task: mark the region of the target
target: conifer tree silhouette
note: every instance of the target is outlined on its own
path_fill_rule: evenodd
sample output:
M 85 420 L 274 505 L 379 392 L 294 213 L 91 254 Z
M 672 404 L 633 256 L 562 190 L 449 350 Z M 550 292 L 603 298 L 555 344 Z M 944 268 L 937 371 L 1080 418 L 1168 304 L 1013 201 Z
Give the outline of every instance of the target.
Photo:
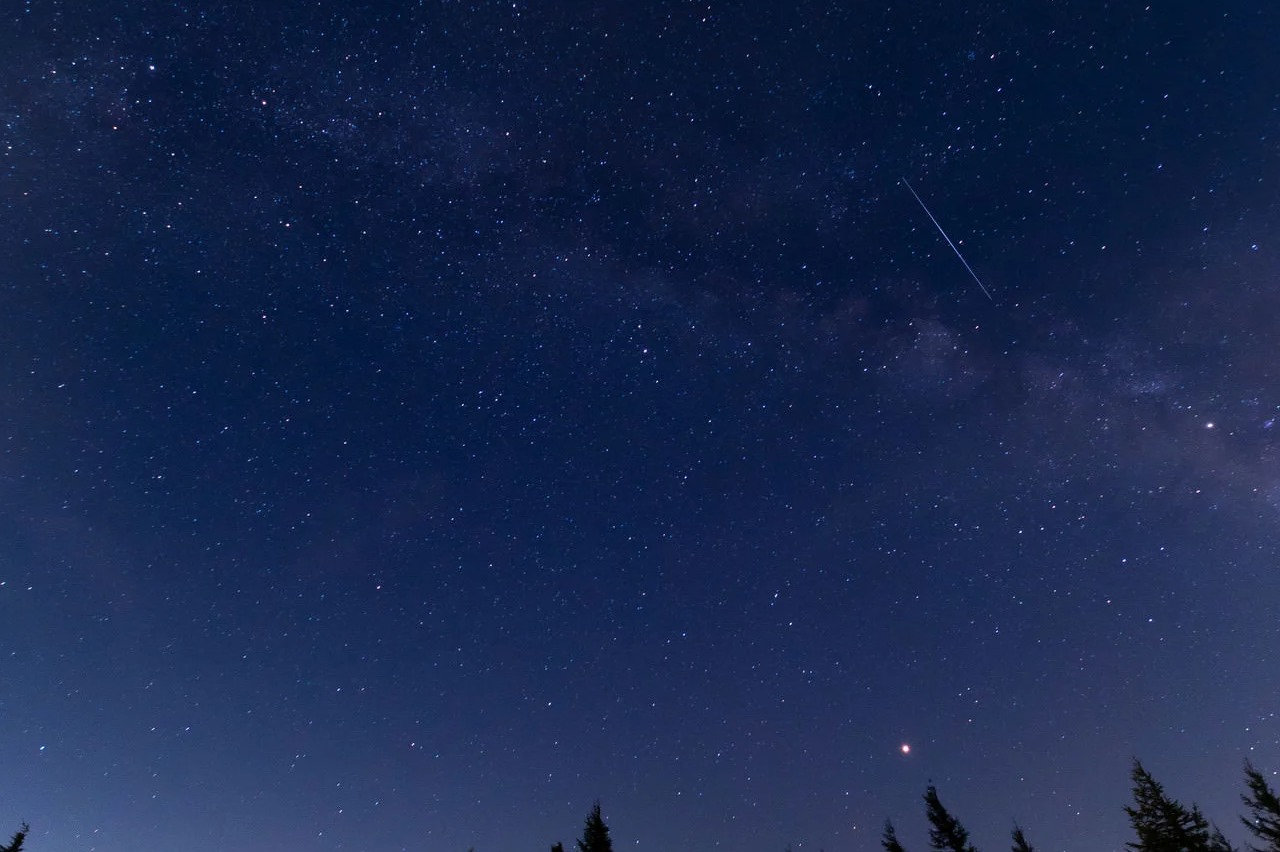
M 932 849 L 936 852 L 978 852 L 969 842 L 967 831 L 957 819 L 950 814 L 940 802 L 935 785 L 930 784 L 925 792 L 926 813 L 930 826 L 930 840 Z
M 1219 831 L 1211 833 L 1209 823 L 1196 806 L 1188 808 L 1166 794 L 1162 785 L 1135 759 L 1132 770 L 1133 790 L 1133 804 L 1124 809 L 1137 836 L 1137 840 L 1126 843 L 1126 847 L 1134 852 L 1227 852 L 1230 848 Z
M 1246 783 L 1250 793 L 1241 797 L 1251 815 L 1240 819 L 1256 839 L 1261 842 L 1261 846 L 1248 846 L 1255 852 L 1280 852 L 1280 799 L 1261 773 L 1250 763 L 1246 761 L 1245 768 Z
M 579 852 L 613 852 L 609 831 L 602 817 L 600 804 L 597 800 L 585 821 L 583 836 L 577 843 Z
M 1026 839 L 1023 831 L 1021 827 L 1015 823 L 1012 833 L 1012 852 L 1035 852 L 1034 847 L 1032 847 Z
M 20 828 L 13 836 L 9 844 L 0 844 L 0 852 L 21 852 L 25 838 L 29 830 L 29 826 L 24 822 Z
M 881 842 L 884 852 L 905 852 L 904 848 L 898 840 L 896 835 L 896 831 L 891 821 L 886 820 Z

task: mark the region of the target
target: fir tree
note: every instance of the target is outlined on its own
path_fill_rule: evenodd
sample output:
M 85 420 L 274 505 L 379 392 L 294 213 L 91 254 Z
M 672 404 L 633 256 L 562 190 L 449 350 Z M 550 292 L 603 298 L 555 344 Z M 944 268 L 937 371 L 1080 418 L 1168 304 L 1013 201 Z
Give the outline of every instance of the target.
M 1126 843 L 1126 847 L 1134 852 L 1226 852 L 1219 848 L 1210 832 L 1209 823 L 1195 806 L 1188 808 L 1167 795 L 1163 788 L 1136 759 L 1132 771 L 1134 804 L 1124 807 L 1137 837 L 1137 841 Z
M 1026 839 L 1023 830 L 1015 823 L 1012 833 L 1012 852 L 1035 852 L 1034 847 L 1032 847 Z
M 585 821 L 583 836 L 577 843 L 579 852 L 613 852 L 608 828 L 602 818 L 600 804 L 598 800 Z
M 551 852 L 564 852 L 564 848 L 562 842 L 557 842 L 551 846 Z
M 978 852 L 968 841 L 968 832 L 956 818 L 949 814 L 939 800 L 935 786 L 930 784 L 924 796 L 927 816 L 930 826 L 930 840 L 932 849 L 936 852 Z
M 0 852 L 21 852 L 25 838 L 29 830 L 29 826 L 24 822 L 20 828 L 13 836 L 9 844 L 0 844 Z
M 1242 821 L 1256 839 L 1261 842 L 1261 846 L 1248 846 L 1255 852 L 1280 852 L 1280 799 L 1261 773 L 1250 762 L 1245 763 L 1245 773 L 1249 794 L 1240 797 L 1250 812 L 1250 817 L 1241 817 Z
M 905 852 L 905 850 L 897 838 L 895 829 L 891 821 L 886 820 L 885 826 L 881 842 L 884 852 Z

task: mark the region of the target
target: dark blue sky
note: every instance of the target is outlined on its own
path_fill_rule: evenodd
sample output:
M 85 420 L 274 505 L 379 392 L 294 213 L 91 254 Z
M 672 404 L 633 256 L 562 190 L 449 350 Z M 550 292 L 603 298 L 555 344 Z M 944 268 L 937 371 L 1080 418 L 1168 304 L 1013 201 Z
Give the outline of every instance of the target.
M 1003 850 L 1015 818 L 1042 852 L 1121 849 L 1132 757 L 1235 836 L 1243 759 L 1280 771 L 1276 608 L 1280 598 L 1280 289 L 1280 60 L 1275 9 L 1247 3 L 459 3 L 89 4 L 30 1 L 4 11 L 0 35 L 0 699 L 0 825 L 30 820 L 32 850 L 534 850 L 574 838 L 597 797 L 620 850 L 875 850 L 886 817 L 914 851 L 926 846 L 920 795 L 931 780 L 983 850 Z M 995 299 L 988 300 L 903 182 L 909 181 Z

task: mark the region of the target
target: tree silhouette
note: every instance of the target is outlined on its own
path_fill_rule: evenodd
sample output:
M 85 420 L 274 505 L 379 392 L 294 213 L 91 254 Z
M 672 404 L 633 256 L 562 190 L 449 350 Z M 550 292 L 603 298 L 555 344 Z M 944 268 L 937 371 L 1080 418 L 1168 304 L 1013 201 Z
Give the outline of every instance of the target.
M 886 820 L 881 842 L 884 852 L 905 852 L 905 850 L 897 838 L 895 829 L 891 821 Z
M 21 852 L 25 838 L 29 830 L 29 826 L 24 822 L 20 828 L 13 836 L 9 844 L 0 844 L 0 852 Z
M 1188 808 L 1166 794 L 1161 784 L 1135 759 L 1132 772 L 1134 804 L 1124 808 L 1138 839 L 1125 844 L 1133 852 L 1227 852 L 1230 848 L 1219 831 L 1210 832 L 1209 824 L 1196 806 Z
M 1032 847 L 1026 839 L 1022 828 L 1015 823 L 1012 833 L 1012 852 L 1035 852 L 1034 847 Z
M 968 841 L 968 832 L 956 818 L 949 814 L 938 798 L 936 787 L 930 783 L 925 793 L 926 813 L 930 826 L 930 840 L 932 849 L 936 852 L 978 852 Z
M 1280 799 L 1261 773 L 1250 762 L 1245 763 L 1245 773 L 1249 794 L 1240 797 L 1250 812 L 1250 817 L 1242 817 L 1241 820 L 1257 840 L 1261 842 L 1261 846 L 1248 846 L 1255 852 L 1280 852 Z
M 577 843 L 579 852 L 613 852 L 609 830 L 602 818 L 600 803 L 596 801 L 590 813 L 586 819 L 582 838 Z

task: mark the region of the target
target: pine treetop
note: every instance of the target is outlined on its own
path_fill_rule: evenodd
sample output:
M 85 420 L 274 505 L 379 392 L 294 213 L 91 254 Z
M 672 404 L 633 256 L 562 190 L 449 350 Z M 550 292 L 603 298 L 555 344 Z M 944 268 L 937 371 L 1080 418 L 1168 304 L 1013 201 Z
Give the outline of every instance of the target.
M 1240 797 L 1250 812 L 1250 816 L 1240 818 L 1243 823 L 1257 840 L 1261 842 L 1261 846 L 1248 846 L 1255 852 L 1280 852 L 1280 799 L 1262 774 L 1249 762 L 1245 763 L 1245 775 L 1249 793 Z
M 1015 823 L 1014 827 L 1011 833 L 1012 841 L 1011 852 L 1035 852 L 1034 848 L 1028 842 L 1021 827 Z
M 577 844 L 579 852 L 613 852 L 608 828 L 602 817 L 600 804 L 597 800 L 585 821 L 583 835 Z
M 931 848 L 937 852 L 978 852 L 969 842 L 967 831 L 957 819 L 950 814 L 940 802 L 935 785 L 930 784 L 925 794 L 926 813 L 930 826 L 930 834 Z
M 1136 759 L 1132 771 L 1134 804 L 1124 809 L 1137 836 L 1137 840 L 1126 843 L 1126 847 L 1134 852 L 1213 852 L 1214 848 L 1208 822 L 1195 805 L 1189 808 L 1168 796 L 1163 787 Z
M 881 842 L 884 852 L 905 852 L 904 848 L 899 841 L 896 835 L 896 831 L 891 821 L 886 820 Z

